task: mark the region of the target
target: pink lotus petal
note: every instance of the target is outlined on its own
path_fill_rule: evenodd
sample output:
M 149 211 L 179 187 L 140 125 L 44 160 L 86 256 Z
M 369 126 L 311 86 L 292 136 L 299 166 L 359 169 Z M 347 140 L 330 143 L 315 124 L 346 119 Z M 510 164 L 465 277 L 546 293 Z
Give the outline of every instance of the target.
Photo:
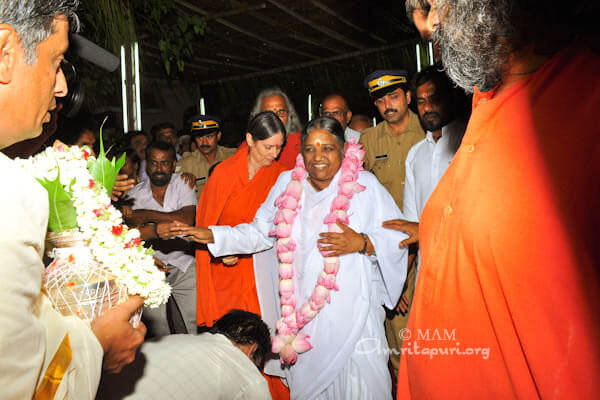
M 280 352 L 283 347 L 286 343 L 283 338 L 282 335 L 277 335 L 271 338 L 272 352 L 276 354 Z
M 296 300 L 294 295 L 292 294 L 285 297 L 283 296 L 281 296 L 280 300 L 280 304 L 283 305 L 288 305 L 294 307 L 296 306 Z
M 295 210 L 297 208 L 298 204 L 298 203 L 297 199 L 287 195 L 285 195 L 277 206 L 281 209 L 286 208 L 291 210 Z
M 303 325 L 305 325 L 313 319 L 315 318 L 318 313 L 318 311 L 311 308 L 309 304 L 305 303 L 301 308 L 299 312 L 304 323 Z M 298 320 L 298 315 L 296 316 Z
M 277 332 L 281 335 L 292 335 L 295 333 L 293 329 L 284 322 L 282 317 L 282 319 L 278 320 L 276 324 Z
M 308 300 L 307 304 L 309 304 L 310 308 L 313 310 L 318 311 L 320 310 L 325 306 L 325 302 L 324 301 L 320 303 L 314 302 L 311 297 L 311 299 Z
M 291 233 L 291 225 L 286 223 L 281 223 L 277 225 L 276 230 L 276 234 L 278 238 L 285 238 L 290 237 Z
M 328 274 L 337 274 L 338 270 L 339 270 L 340 262 L 338 257 L 328 257 L 325 259 L 324 268 L 324 272 Z
M 287 251 L 289 252 L 285 252 L 279 253 L 277 254 L 280 262 L 283 263 L 287 264 L 291 264 L 293 261 L 293 254 L 295 253 Z
M 328 232 L 334 232 L 341 233 L 344 231 L 335 223 L 331 223 L 333 224 L 328 224 Z
M 302 192 L 302 185 L 299 181 L 293 180 L 292 180 L 287 185 L 285 193 L 289 196 L 297 200 L 299 200 L 301 196 Z
M 335 213 L 332 212 L 332 213 L 327 214 L 324 218 L 324 224 L 331 224 L 336 222 L 337 221 L 337 217 Z
M 295 312 L 295 308 L 288 305 L 282 305 L 281 307 L 281 311 L 282 315 L 284 318 Z
M 338 290 L 338 288 L 336 282 L 336 276 L 332 274 L 327 274 L 323 271 L 322 271 L 319 276 L 318 280 L 317 281 L 317 285 L 320 285 L 330 290 Z
M 330 303 L 330 291 L 326 288 L 322 286 L 318 285 L 317 285 L 314 290 L 311 296 L 311 300 L 315 302 L 316 304 L 320 304 L 324 302 Z
M 346 197 L 342 195 L 337 195 L 332 202 L 331 207 L 331 211 L 338 210 L 348 210 L 349 206 L 349 199 Z
M 297 353 L 302 353 L 312 349 L 312 345 L 308 342 L 309 337 L 311 336 L 304 334 L 298 334 L 294 340 L 292 342 L 292 346 Z
M 294 349 L 291 344 L 287 344 L 281 349 L 280 354 L 281 360 L 282 360 L 284 364 L 288 364 L 289 365 L 293 364 L 297 361 L 298 355 L 296 351 Z
M 296 313 L 294 313 L 286 317 L 282 318 L 282 322 L 288 326 L 294 333 L 296 333 L 298 329 L 298 327 L 296 319 Z
M 289 280 L 287 279 L 292 279 L 294 274 L 293 266 L 294 265 L 285 263 L 281 263 L 279 266 L 279 275 L 280 279 Z
M 280 283 L 279 288 L 281 296 L 283 296 L 287 297 L 291 295 L 293 295 L 294 289 L 293 281 L 290 279 L 283 279 L 285 280 L 280 280 Z

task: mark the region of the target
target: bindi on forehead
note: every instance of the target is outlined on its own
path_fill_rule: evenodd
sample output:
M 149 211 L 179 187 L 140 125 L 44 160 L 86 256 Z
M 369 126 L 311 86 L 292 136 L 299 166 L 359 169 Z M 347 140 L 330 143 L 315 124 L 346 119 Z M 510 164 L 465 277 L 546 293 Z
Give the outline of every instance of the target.
M 321 145 L 321 141 L 322 140 L 318 139 L 315 141 L 315 145 L 318 147 L 322 146 Z

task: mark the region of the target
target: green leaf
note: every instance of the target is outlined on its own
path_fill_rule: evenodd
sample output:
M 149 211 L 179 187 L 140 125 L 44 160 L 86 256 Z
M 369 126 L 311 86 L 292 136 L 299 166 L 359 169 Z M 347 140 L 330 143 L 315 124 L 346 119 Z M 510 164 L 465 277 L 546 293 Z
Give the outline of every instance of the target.
M 177 20 L 177 24 L 182 34 L 183 33 L 187 30 L 188 25 L 188 21 L 186 18 L 180 17 Z
M 47 179 L 42 180 L 38 179 L 39 183 L 48 191 L 49 208 L 48 229 L 53 232 L 61 232 L 70 229 L 78 228 L 76 211 L 71 197 L 60 182 L 60 170 L 54 182 Z
M 96 183 L 101 184 L 105 189 L 109 197 L 110 196 L 118 173 L 125 161 L 125 154 L 122 155 L 118 162 L 116 162 L 115 158 L 109 161 L 106 157 L 103 142 L 103 138 L 102 129 L 108 117 L 107 116 L 104 120 L 100 129 L 100 153 L 95 161 L 88 163 L 88 169 Z

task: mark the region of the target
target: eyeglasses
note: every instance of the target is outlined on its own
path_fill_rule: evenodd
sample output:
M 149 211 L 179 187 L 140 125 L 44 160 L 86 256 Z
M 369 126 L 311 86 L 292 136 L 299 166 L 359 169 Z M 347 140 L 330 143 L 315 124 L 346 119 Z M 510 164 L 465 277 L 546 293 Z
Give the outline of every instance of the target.
M 280 109 L 276 110 L 268 110 L 271 111 L 280 117 L 284 116 L 288 114 L 288 110 L 284 109 Z
M 321 116 L 331 117 L 334 118 L 343 118 L 345 115 L 345 111 L 337 111 L 329 112 L 323 111 L 322 113 L 321 111 Z

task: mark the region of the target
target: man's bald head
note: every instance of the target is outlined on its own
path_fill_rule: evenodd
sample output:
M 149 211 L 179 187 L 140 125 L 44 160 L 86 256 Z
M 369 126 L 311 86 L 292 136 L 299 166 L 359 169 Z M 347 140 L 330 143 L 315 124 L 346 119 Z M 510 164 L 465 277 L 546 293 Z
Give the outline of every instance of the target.
M 321 116 L 328 116 L 334 118 L 341 124 L 343 129 L 345 129 L 350 121 L 352 117 L 352 113 L 349 108 L 348 104 L 345 98 L 341 94 L 333 93 L 326 96 L 323 100 L 321 104 Z

